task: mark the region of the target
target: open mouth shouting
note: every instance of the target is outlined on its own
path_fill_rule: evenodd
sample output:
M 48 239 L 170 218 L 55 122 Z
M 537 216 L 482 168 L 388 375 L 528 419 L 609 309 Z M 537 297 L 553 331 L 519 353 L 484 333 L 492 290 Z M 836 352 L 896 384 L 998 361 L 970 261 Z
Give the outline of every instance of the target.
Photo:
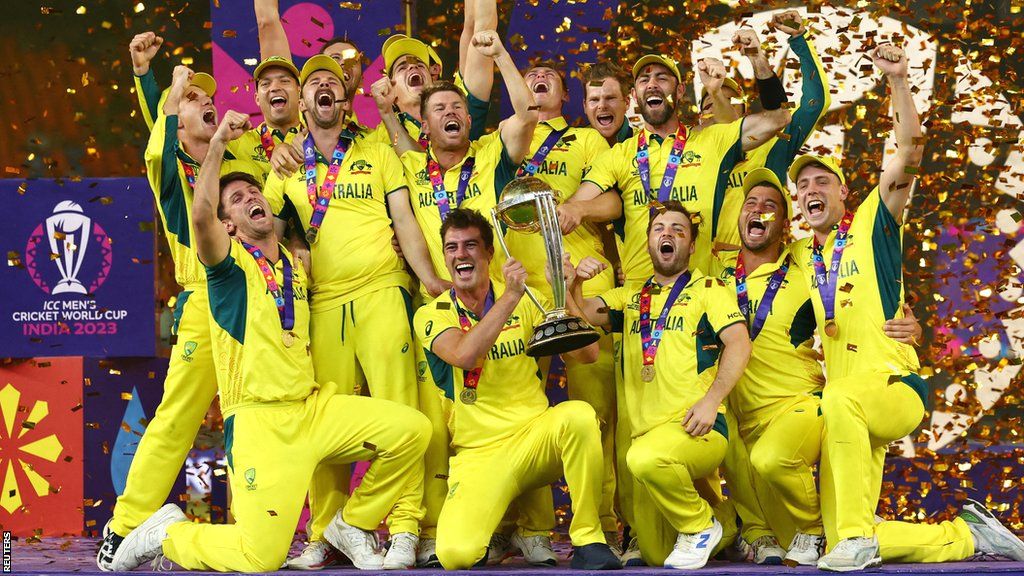
M 664 106 L 666 101 L 664 95 L 659 92 L 651 92 L 645 95 L 644 102 L 648 109 L 653 110 L 657 110 Z
M 321 88 L 315 92 L 315 101 L 318 109 L 324 112 L 330 112 L 334 107 L 336 100 L 332 91 L 328 88 Z
M 456 278 L 462 280 L 467 280 L 471 279 L 475 268 L 474 264 L 471 262 L 464 262 L 460 263 L 457 263 L 454 268 Z
M 670 239 L 666 238 L 662 238 L 659 245 L 659 253 L 665 256 L 674 256 L 676 249 L 674 243 Z
M 212 108 L 209 108 L 203 112 L 202 119 L 203 123 L 207 125 L 216 128 L 217 124 L 217 117 L 216 110 Z
M 752 239 L 761 239 L 766 235 L 767 229 L 765 224 L 759 215 L 755 215 L 747 224 L 747 236 Z
M 807 201 L 806 206 L 807 217 L 810 218 L 818 216 L 825 212 L 825 206 L 824 202 L 818 199 L 812 199 Z
M 546 81 L 540 80 L 535 82 L 532 89 L 535 94 L 546 94 L 550 92 L 550 86 Z
M 422 87 L 425 82 L 425 78 L 424 74 L 418 71 L 413 71 L 408 74 L 407 79 L 407 85 L 411 88 L 415 88 Z
M 455 119 L 449 119 L 444 122 L 443 126 L 443 130 L 445 134 L 450 135 L 458 135 L 461 131 L 461 125 L 459 121 Z
M 286 97 L 279 95 L 275 95 L 270 98 L 269 103 L 272 109 L 276 110 L 280 110 L 285 108 L 288 102 Z
M 262 220 L 266 218 L 266 212 L 262 206 L 258 204 L 254 204 L 249 207 L 248 211 L 248 215 L 250 219 L 254 221 L 258 221 Z
M 609 113 L 598 113 L 595 118 L 598 125 L 602 127 L 611 127 L 614 121 L 614 115 Z

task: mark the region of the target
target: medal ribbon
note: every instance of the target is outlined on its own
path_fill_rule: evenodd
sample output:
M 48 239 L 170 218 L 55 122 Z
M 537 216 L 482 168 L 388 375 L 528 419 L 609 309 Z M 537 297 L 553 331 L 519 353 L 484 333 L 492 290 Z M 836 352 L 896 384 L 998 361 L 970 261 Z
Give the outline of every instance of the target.
M 437 206 L 441 221 L 445 221 L 451 209 L 447 191 L 445 190 L 444 177 L 439 163 L 432 157 L 427 147 L 427 170 L 430 180 L 434 199 Z M 476 159 L 472 155 L 464 160 L 459 179 L 455 199 L 455 208 L 459 207 L 465 198 L 466 192 Z
M 815 280 L 819 294 L 822 300 L 826 321 L 833 320 L 835 316 L 835 298 L 842 255 L 847 243 L 848 232 L 852 224 L 853 216 L 852 212 L 846 210 L 838 226 L 835 238 L 832 257 L 829 269 L 826 271 L 823 259 L 823 247 L 814 236 L 812 258 L 815 274 Z
M 688 133 L 685 127 L 680 125 L 677 129 L 661 183 L 656 198 L 652 198 L 650 181 L 651 177 L 650 161 L 646 131 L 641 129 L 638 135 L 636 156 L 640 178 L 648 203 L 651 203 L 655 199 L 663 203 L 669 199 L 675 177 L 688 137 Z
M 788 254 L 781 266 L 770 277 L 766 290 L 758 306 L 752 321 L 750 317 L 750 303 L 747 288 L 747 276 L 743 259 L 742 254 L 738 255 L 734 274 L 736 286 L 737 300 L 740 309 L 750 326 L 750 337 L 753 341 L 762 329 L 770 312 L 772 304 L 782 284 L 790 266 Z
M 261 141 L 261 145 L 265 153 L 267 160 L 269 161 L 272 155 L 272 153 L 275 147 L 275 142 L 271 131 L 265 122 L 260 125 L 259 132 Z
M 450 291 L 450 296 L 458 315 L 461 329 L 464 333 L 469 332 L 471 328 L 471 323 L 466 313 L 459 305 L 456 296 L 454 287 Z M 482 363 L 469 371 L 464 371 L 464 388 L 476 390 L 480 379 L 482 371 Z M 485 299 L 481 319 L 490 310 L 494 302 L 493 286 L 489 291 Z
M 258 247 L 242 242 L 243 246 L 255 260 L 260 270 L 277 307 L 281 324 L 283 330 L 290 330 L 294 327 L 295 317 L 292 266 L 284 251 L 280 250 L 280 257 L 283 264 L 283 274 L 284 284 L 283 288 L 277 283 L 274 272 L 274 268 L 270 265 L 262 251 Z
M 197 176 L 196 167 L 190 163 L 180 158 L 179 157 L 179 162 L 185 174 L 188 185 L 189 184 L 190 188 L 194 189 Z
M 544 141 L 532 158 L 522 164 L 517 171 L 516 178 L 520 178 L 527 175 L 534 176 L 547 156 L 566 132 L 570 129 L 568 126 L 561 130 L 553 130 Z
M 641 290 L 640 299 L 640 313 L 639 330 L 641 336 L 644 366 L 653 366 L 658 347 L 661 341 L 668 314 L 671 308 L 691 278 L 691 272 L 687 272 L 678 277 L 670 291 L 666 301 L 656 321 L 652 330 L 650 317 L 652 296 L 653 278 L 648 279 Z
M 307 235 L 315 239 L 325 215 L 336 184 L 337 177 L 348 148 L 351 144 L 353 135 L 347 127 L 340 135 L 329 165 L 328 172 L 322 187 L 317 188 L 317 173 L 316 148 L 312 133 L 307 135 L 304 145 L 305 169 L 305 178 L 307 186 L 307 195 L 310 203 L 314 210 L 311 216 Z

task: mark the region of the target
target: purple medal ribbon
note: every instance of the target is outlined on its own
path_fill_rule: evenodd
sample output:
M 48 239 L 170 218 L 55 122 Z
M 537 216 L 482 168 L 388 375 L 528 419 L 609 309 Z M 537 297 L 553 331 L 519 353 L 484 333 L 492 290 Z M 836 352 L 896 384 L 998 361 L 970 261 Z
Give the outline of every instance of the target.
M 517 171 L 516 178 L 520 178 L 528 175 L 534 176 L 543 162 L 551 151 L 562 137 L 568 130 L 569 130 L 568 126 L 561 130 L 553 130 L 547 137 L 532 158 L 522 164 Z
M 677 278 L 670 291 L 666 301 L 656 321 L 652 331 L 650 314 L 651 306 L 651 293 L 653 285 L 653 278 L 647 280 L 641 291 L 639 330 L 642 342 L 643 360 L 643 365 L 653 365 L 667 319 L 670 310 L 691 278 L 691 272 L 688 271 Z
M 849 230 L 852 224 L 853 212 L 846 211 L 837 229 L 831 263 L 827 272 L 825 268 L 823 258 L 823 245 L 819 244 L 816 235 L 813 241 L 812 259 L 815 273 L 815 282 L 824 307 L 826 321 L 834 320 L 835 314 L 835 298 L 840 266 L 843 252 L 846 246 Z
M 304 143 L 304 156 L 305 178 L 307 186 L 307 196 L 313 210 L 307 231 L 307 240 L 311 243 L 316 239 L 335 188 L 337 177 L 342 163 L 354 136 L 347 126 L 339 136 L 338 142 L 334 151 L 323 186 L 317 188 L 317 175 L 316 146 L 312 133 L 308 134 Z
M 680 125 L 676 132 L 674 140 L 665 169 L 656 200 L 663 203 L 669 199 L 677 170 L 688 138 L 688 133 L 685 127 Z M 651 194 L 651 171 L 646 130 L 641 129 L 638 135 L 636 156 L 639 175 L 649 205 L 654 199 Z
M 283 274 L 284 284 L 283 289 L 276 281 L 274 270 L 263 253 L 258 247 L 242 242 L 243 247 L 247 250 L 254 259 L 260 269 L 264 279 L 277 307 L 282 328 L 287 331 L 293 329 L 295 321 L 292 266 L 284 251 L 280 250 L 280 257 L 283 264 Z
M 444 182 L 443 174 L 439 163 L 432 157 L 427 147 L 427 170 L 431 184 L 433 195 L 442 223 L 446 220 L 451 208 Z M 464 160 L 458 183 L 455 200 L 455 208 L 459 207 L 465 198 L 466 192 L 474 167 L 475 159 L 472 155 Z
M 469 332 L 471 328 L 471 323 L 466 313 L 458 303 L 454 288 L 450 288 L 450 297 L 459 317 L 460 327 L 463 332 Z M 482 364 L 469 371 L 464 371 L 464 387 L 473 390 L 477 388 L 482 372 Z M 480 318 L 482 319 L 494 304 L 494 294 L 492 286 L 489 290 L 484 302 L 483 311 Z
M 754 340 L 762 329 L 771 310 L 772 304 L 781 287 L 789 268 L 789 257 L 787 256 L 782 265 L 770 276 L 766 290 L 759 304 L 752 322 L 750 316 L 750 303 L 747 288 L 747 276 L 743 259 L 741 253 L 738 257 L 734 273 L 736 286 L 737 300 L 740 309 L 750 326 L 750 339 Z

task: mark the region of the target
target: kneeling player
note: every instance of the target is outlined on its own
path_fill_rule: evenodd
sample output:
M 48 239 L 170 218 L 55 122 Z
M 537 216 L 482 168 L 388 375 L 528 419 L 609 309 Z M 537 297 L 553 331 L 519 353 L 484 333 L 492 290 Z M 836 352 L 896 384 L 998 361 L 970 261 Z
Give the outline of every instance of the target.
M 162 555 L 186 569 L 249 572 L 278 570 L 287 555 L 314 468 L 323 461 L 344 462 L 372 461 L 362 483 L 324 532 L 327 540 L 361 569 L 406 568 L 380 553 L 374 531 L 387 514 L 410 516 L 412 526 L 419 520 L 424 452 L 432 430 L 426 418 L 415 409 L 385 400 L 333 393 L 334 383 L 315 383 L 309 352 L 307 273 L 279 242 L 273 226 L 272 210 L 252 176 L 233 172 L 217 182 L 225 144 L 249 129 L 248 116 L 229 111 L 215 134 L 197 182 L 192 215 L 199 259 L 205 264 L 211 304 L 211 327 L 222 410 L 225 416 L 225 439 L 235 525 L 192 524 L 175 504 L 167 504 L 127 536 L 114 554 L 110 570 L 127 571 Z

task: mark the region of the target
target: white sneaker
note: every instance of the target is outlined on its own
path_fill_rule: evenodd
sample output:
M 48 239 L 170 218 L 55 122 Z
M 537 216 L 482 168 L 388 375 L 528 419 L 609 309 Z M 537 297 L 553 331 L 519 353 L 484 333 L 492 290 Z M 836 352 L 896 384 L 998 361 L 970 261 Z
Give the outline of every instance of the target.
M 725 547 L 722 551 L 722 555 L 727 561 L 735 563 L 743 563 L 752 561 L 753 555 L 753 546 L 741 536 L 738 535 L 732 544 Z
M 788 566 L 793 567 L 800 565 L 807 566 L 815 566 L 824 550 L 825 544 L 825 538 L 821 535 L 815 535 L 797 532 L 791 543 L 789 551 L 786 553 L 783 563 Z
M 109 566 L 109 570 L 118 572 L 133 570 L 145 563 L 150 562 L 162 553 L 162 543 L 167 537 L 167 529 L 170 525 L 181 522 L 188 522 L 188 518 L 176 504 L 166 504 L 126 536 L 113 554 Z
M 771 535 L 766 535 L 755 539 L 751 546 L 753 550 L 753 558 L 755 563 L 759 565 L 781 565 L 786 554 L 786 550 L 782 548 L 775 537 Z
M 604 534 L 606 541 L 606 543 L 617 557 L 621 559 L 624 552 L 619 540 L 619 536 L 617 532 L 613 531 L 605 531 Z
M 866 538 L 861 537 L 842 539 L 829 553 L 821 557 L 817 563 L 817 569 L 838 572 L 859 571 L 867 568 L 881 566 L 881 561 L 877 537 Z
M 508 557 L 512 556 L 514 552 L 510 541 L 510 537 L 501 533 L 493 533 L 490 540 L 487 553 L 486 565 L 497 565 L 504 561 Z
M 621 562 L 624 567 L 640 567 L 646 565 L 642 558 L 636 537 L 632 537 L 629 542 L 626 549 L 620 558 Z
M 536 566 L 547 566 L 552 567 L 557 565 L 557 556 L 553 550 L 550 538 L 542 535 L 534 536 L 522 536 L 518 532 L 512 535 L 511 542 L 512 546 L 519 549 L 527 563 Z
M 318 541 L 309 542 L 299 555 L 286 561 L 284 568 L 298 570 L 311 571 L 320 570 L 326 567 L 337 565 L 340 559 L 338 553 L 331 545 L 322 540 Z
M 384 558 L 383 565 L 383 569 L 387 570 L 402 569 L 407 569 L 415 567 L 416 563 L 417 548 L 419 540 L 418 536 L 411 533 L 404 532 L 391 535 L 390 546 Z
M 420 568 L 440 568 L 441 566 L 436 554 L 436 539 L 430 538 L 421 538 L 418 543 L 416 559 L 416 566 Z
M 348 524 L 342 519 L 342 513 L 340 509 L 324 531 L 324 538 L 338 551 L 346 557 L 350 559 L 355 567 L 362 570 L 379 570 L 383 568 L 384 557 L 379 553 L 379 544 L 376 533 L 363 530 Z
M 976 554 L 1001 556 L 1017 561 L 1024 561 L 1024 543 L 1005 527 L 988 510 L 983 503 L 968 499 L 963 507 L 959 516 L 968 526 L 972 535 Z
M 664 567 L 684 570 L 702 568 L 708 562 L 711 552 L 721 540 L 723 533 L 722 525 L 714 518 L 711 527 L 694 534 L 679 534 L 672 552 L 668 556 L 664 563 Z

